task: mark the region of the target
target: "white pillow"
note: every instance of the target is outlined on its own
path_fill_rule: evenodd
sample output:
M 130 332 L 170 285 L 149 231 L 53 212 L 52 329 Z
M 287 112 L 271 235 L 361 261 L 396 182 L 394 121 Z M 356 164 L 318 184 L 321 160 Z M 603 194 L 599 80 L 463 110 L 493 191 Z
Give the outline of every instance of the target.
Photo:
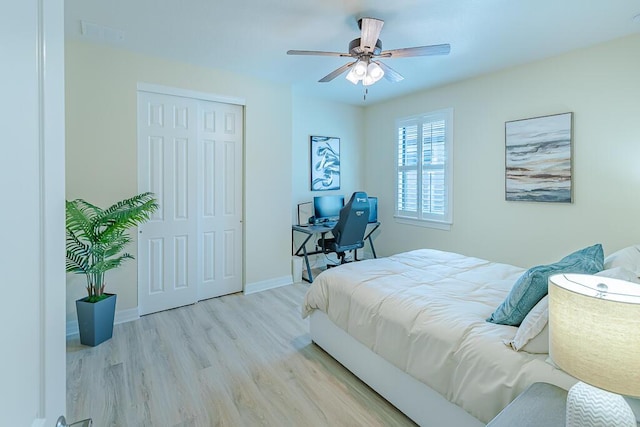
M 536 335 L 528 341 L 525 345 L 520 348 L 520 350 L 528 353 L 539 354 L 549 354 L 549 332 L 548 319 L 541 332 Z
M 623 267 L 614 267 L 599 272 L 595 274 L 596 276 L 607 277 L 611 278 L 624 280 L 629 282 L 638 283 L 640 284 L 640 279 L 637 274 Z
M 605 258 L 604 263 L 604 268 L 609 269 L 617 267 L 622 267 L 635 273 L 636 277 L 640 276 L 640 244 L 627 247 L 613 253 Z
M 509 341 L 505 340 L 504 343 L 516 351 L 524 351 L 529 353 L 544 354 L 549 352 L 548 312 L 548 295 L 545 295 L 529 312 L 524 319 L 519 327 L 513 339 Z

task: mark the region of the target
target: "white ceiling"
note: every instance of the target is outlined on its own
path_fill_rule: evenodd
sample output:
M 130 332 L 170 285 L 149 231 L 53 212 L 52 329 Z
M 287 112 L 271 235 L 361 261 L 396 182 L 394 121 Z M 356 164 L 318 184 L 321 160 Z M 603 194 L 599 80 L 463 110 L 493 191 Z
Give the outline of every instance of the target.
M 296 92 L 354 104 L 363 104 L 363 87 L 351 84 L 341 76 L 328 83 L 317 83 L 319 79 L 348 61 L 344 58 L 285 55 L 288 49 L 337 51 L 346 53 L 349 41 L 359 36 L 356 19 L 365 15 L 386 21 L 380 37 L 384 50 L 442 43 L 451 43 L 451 54 L 443 56 L 388 59 L 384 62 L 403 75 L 406 80 L 396 83 L 382 80 L 369 88 L 366 105 L 420 89 L 432 87 L 580 48 L 640 31 L 640 18 L 633 19 L 640 11 L 640 0 L 107 0 L 65 0 L 66 38 L 82 40 L 80 20 L 124 31 L 124 41 L 100 41 L 113 46 L 138 52 L 251 75 L 264 79 L 291 84 Z

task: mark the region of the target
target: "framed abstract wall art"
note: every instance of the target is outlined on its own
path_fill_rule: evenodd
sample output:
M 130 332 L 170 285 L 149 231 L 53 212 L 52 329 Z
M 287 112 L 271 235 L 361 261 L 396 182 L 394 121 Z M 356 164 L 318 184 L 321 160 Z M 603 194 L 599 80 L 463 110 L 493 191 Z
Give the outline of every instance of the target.
M 311 181 L 311 190 L 315 191 L 340 189 L 340 139 L 335 137 L 315 136 L 310 136 L 310 159 Z
M 552 202 L 567 203 L 572 203 L 572 112 L 560 114 L 505 122 L 505 157 L 506 175 L 505 179 L 506 201 L 512 201 Z

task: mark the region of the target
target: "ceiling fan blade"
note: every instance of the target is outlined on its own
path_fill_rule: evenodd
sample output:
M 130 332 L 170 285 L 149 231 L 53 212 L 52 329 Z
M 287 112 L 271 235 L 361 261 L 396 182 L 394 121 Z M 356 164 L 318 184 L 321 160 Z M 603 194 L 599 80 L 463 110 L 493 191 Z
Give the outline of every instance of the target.
M 333 52 L 318 51 L 300 50 L 288 50 L 286 55 L 305 55 L 324 56 L 351 57 L 352 55 L 347 53 Z
M 321 82 L 328 82 L 334 79 L 351 67 L 358 61 L 354 62 L 351 62 L 344 65 L 333 71 L 318 81 Z
M 404 77 L 390 67 L 383 63 L 378 61 L 372 61 L 381 67 L 384 72 L 384 78 L 391 82 L 398 82 L 404 79 Z
M 361 29 L 360 47 L 363 52 L 372 53 L 376 46 L 384 21 L 378 19 L 372 18 L 362 18 L 359 22 Z
M 416 47 L 399 49 L 383 51 L 377 57 L 397 58 L 406 57 L 422 56 L 435 55 L 445 55 L 449 54 L 450 50 L 450 44 L 441 44 L 437 45 L 433 45 Z

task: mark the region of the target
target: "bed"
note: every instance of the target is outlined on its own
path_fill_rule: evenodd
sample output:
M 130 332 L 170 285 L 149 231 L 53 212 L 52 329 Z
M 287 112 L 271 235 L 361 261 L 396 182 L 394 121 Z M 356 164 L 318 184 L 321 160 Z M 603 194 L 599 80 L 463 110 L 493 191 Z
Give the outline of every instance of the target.
M 509 293 L 513 285 L 525 271 L 521 268 L 448 252 L 426 249 L 421 249 L 388 257 L 352 263 L 324 271 L 312 283 L 305 297 L 302 310 L 304 317 L 310 316 L 310 331 L 312 340 L 422 427 L 431 425 L 480 426 L 488 422 L 529 385 L 535 382 L 547 382 L 568 390 L 577 380 L 546 362 L 548 355 L 516 351 L 508 345 L 518 330 L 516 326 L 499 325 L 485 321 Z

